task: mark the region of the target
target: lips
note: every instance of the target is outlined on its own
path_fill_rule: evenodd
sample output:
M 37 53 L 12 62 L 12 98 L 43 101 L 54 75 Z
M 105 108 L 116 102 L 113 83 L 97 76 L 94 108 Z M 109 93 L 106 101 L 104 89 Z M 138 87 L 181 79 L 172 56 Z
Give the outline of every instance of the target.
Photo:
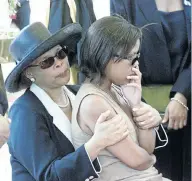
M 66 76 L 69 70 L 68 68 L 67 70 L 66 70 L 58 75 L 57 77 L 62 78 Z

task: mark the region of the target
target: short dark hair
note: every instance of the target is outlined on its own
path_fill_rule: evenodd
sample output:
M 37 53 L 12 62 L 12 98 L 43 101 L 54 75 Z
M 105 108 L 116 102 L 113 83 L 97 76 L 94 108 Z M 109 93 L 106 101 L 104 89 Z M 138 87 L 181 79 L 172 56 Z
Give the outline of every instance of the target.
M 110 60 L 114 59 L 116 54 L 120 57 L 126 57 L 135 45 L 138 39 L 142 37 L 141 29 L 133 25 L 126 21 L 123 17 L 119 16 L 109 16 L 100 19 L 93 23 L 90 27 L 81 41 L 79 56 L 79 65 L 81 70 L 85 75 L 87 77 L 91 79 L 91 81 L 95 80 L 98 83 L 100 83 L 101 78 L 105 76 L 104 73 L 106 67 Z

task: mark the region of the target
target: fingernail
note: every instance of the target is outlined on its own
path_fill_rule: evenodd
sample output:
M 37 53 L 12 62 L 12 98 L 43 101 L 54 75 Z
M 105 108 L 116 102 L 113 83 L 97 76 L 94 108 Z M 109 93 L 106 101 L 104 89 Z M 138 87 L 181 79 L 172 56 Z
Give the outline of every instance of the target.
M 135 111 L 139 110 L 136 108 L 131 109 L 134 111 Z

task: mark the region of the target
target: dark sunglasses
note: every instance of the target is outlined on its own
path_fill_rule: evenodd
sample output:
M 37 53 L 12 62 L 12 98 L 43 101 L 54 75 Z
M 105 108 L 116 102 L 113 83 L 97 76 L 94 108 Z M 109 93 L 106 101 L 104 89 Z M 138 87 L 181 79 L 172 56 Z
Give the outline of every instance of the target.
M 68 53 L 68 51 L 66 47 L 61 49 L 56 53 L 57 54 L 53 57 L 50 57 L 44 60 L 38 64 L 36 65 L 31 65 L 28 67 L 35 67 L 40 66 L 41 69 L 45 69 L 49 68 L 54 65 L 55 59 L 55 57 L 61 60 L 65 58 L 66 58 L 66 57 Z
M 118 60 L 117 61 L 121 59 L 126 59 L 132 62 L 131 63 L 131 65 L 134 65 L 136 61 L 139 61 L 140 56 L 140 52 L 139 51 L 134 55 L 136 55 L 131 61 L 130 58 L 128 57 L 122 57 L 118 55 L 116 55 L 114 56 L 118 58 Z

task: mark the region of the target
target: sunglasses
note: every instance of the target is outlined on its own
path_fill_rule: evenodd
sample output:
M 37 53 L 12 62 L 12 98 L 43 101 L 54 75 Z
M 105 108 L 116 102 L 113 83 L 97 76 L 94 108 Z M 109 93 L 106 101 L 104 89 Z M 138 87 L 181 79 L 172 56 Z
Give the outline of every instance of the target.
M 115 61 L 117 61 L 121 59 L 126 59 L 130 61 L 131 61 L 131 65 L 134 65 L 136 61 L 139 61 L 140 56 L 140 52 L 139 51 L 135 54 L 136 56 L 132 59 L 132 61 L 130 57 L 122 57 L 118 55 L 116 55 L 114 56 L 118 58 L 119 59 Z
M 50 57 L 44 60 L 38 64 L 34 65 L 30 65 L 29 67 L 35 67 L 39 66 L 41 69 L 45 69 L 49 68 L 54 65 L 55 61 L 55 58 L 59 58 L 57 59 L 62 60 L 62 59 L 66 58 L 68 51 L 66 47 L 61 49 L 56 53 L 56 55 L 52 57 Z

